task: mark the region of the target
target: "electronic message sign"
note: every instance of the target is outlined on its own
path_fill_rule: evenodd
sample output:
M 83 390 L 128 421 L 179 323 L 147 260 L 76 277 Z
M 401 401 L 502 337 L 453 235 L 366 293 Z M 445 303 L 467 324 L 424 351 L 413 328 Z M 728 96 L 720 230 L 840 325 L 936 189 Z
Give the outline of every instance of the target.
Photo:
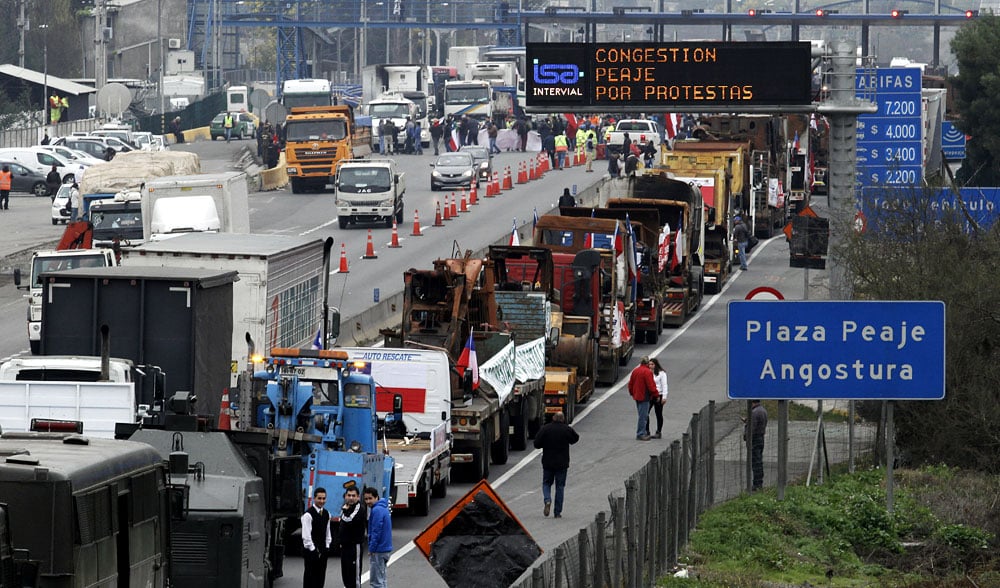
M 627 106 L 702 108 L 809 105 L 812 101 L 811 80 L 811 47 L 809 42 L 752 42 L 734 43 L 712 42 L 672 42 L 661 43 L 529 43 L 526 48 L 528 71 L 526 83 L 526 102 L 528 107 L 563 107 L 575 110 L 594 109 L 613 112 Z

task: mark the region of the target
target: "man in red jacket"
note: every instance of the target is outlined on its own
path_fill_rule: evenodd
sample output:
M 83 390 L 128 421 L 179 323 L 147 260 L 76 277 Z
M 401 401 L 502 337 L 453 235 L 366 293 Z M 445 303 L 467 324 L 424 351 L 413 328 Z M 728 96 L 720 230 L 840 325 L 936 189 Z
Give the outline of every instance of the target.
M 643 356 L 639 364 L 631 373 L 628 385 L 628 391 L 637 404 L 638 420 L 636 439 L 646 441 L 652 437 L 647 433 L 650 403 L 658 395 L 653 374 L 649 366 L 649 356 Z

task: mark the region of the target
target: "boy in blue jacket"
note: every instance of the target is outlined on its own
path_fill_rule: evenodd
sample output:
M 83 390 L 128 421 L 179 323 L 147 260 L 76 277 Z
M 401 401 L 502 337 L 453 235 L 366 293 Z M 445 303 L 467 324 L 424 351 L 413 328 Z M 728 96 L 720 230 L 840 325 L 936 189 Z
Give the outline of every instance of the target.
M 369 509 L 368 536 L 370 559 L 370 588 L 387 588 L 386 576 L 388 562 L 392 549 L 392 524 L 387 499 L 379 499 L 378 490 L 372 487 L 364 487 L 364 501 Z

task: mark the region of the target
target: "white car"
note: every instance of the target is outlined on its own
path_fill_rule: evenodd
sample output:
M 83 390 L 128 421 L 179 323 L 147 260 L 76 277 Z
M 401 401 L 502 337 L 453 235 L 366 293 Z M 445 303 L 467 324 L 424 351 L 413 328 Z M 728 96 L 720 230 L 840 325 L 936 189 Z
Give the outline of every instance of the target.
M 55 152 L 35 147 L 24 147 L 20 148 L 6 148 L 0 149 L 0 159 L 16 162 L 44 175 L 50 171 L 54 164 L 65 182 L 74 179 L 79 180 L 82 176 L 87 167 L 75 161 L 66 158 Z
M 72 184 L 63 184 L 59 189 L 52 201 L 51 212 L 51 219 L 53 226 L 60 223 L 67 224 L 70 218 L 70 214 L 68 210 L 69 197 Z
M 60 145 L 38 145 L 37 148 L 56 153 L 68 159 L 85 166 L 90 166 L 106 162 L 104 160 L 95 157 L 88 153 L 72 149 L 66 146 Z

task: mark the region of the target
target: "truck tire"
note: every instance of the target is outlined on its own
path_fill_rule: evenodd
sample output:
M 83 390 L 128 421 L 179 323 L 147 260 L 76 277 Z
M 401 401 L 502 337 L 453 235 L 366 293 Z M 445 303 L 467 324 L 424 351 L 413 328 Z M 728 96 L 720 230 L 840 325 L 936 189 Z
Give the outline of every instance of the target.
M 522 400 L 518 405 L 517 414 L 512 417 L 513 419 L 512 425 L 513 429 L 513 433 L 510 438 L 510 449 L 517 451 L 522 451 L 527 448 L 528 432 L 528 426 L 527 403 Z
M 693 266 L 690 270 L 689 277 L 691 288 L 696 299 L 695 303 L 692 308 L 692 313 L 700 309 L 704 290 L 704 277 L 703 268 L 699 266 Z
M 426 476 L 425 473 L 425 478 L 422 478 L 420 483 L 413 503 L 410 509 L 413 516 L 425 517 L 429 514 L 430 508 L 431 490 L 425 480 Z
M 40 352 L 40 340 L 38 341 L 33 340 L 29 342 L 30 351 L 32 355 L 38 355 Z
M 503 465 L 507 463 L 509 456 L 510 445 L 509 434 L 510 417 L 507 411 L 505 410 L 500 413 L 500 431 L 499 439 L 492 443 L 490 455 L 491 453 L 492 462 L 498 465 Z
M 488 479 L 490 471 L 490 449 L 492 444 L 491 440 L 493 436 L 493 431 L 492 422 L 486 424 L 483 428 L 482 442 L 482 446 L 479 452 L 479 458 L 476 462 L 478 470 L 478 479 Z
M 303 185 L 302 180 L 298 179 L 291 179 L 290 181 L 291 189 L 293 194 L 299 194 L 303 192 Z
M 338 217 L 338 224 L 340 229 L 347 229 L 349 222 L 349 218 L 345 217 Z
M 404 209 L 402 205 L 400 205 L 399 209 L 396 213 L 396 219 L 397 225 L 402 225 L 404 217 Z
M 447 491 L 450 481 L 449 477 L 444 477 L 438 482 L 432 486 L 431 493 L 431 498 L 443 498 L 447 496 Z
M 571 390 L 569 396 L 568 394 L 564 411 L 566 423 L 571 425 L 574 420 L 576 415 L 576 399 L 575 401 L 576 392 L 575 388 Z

